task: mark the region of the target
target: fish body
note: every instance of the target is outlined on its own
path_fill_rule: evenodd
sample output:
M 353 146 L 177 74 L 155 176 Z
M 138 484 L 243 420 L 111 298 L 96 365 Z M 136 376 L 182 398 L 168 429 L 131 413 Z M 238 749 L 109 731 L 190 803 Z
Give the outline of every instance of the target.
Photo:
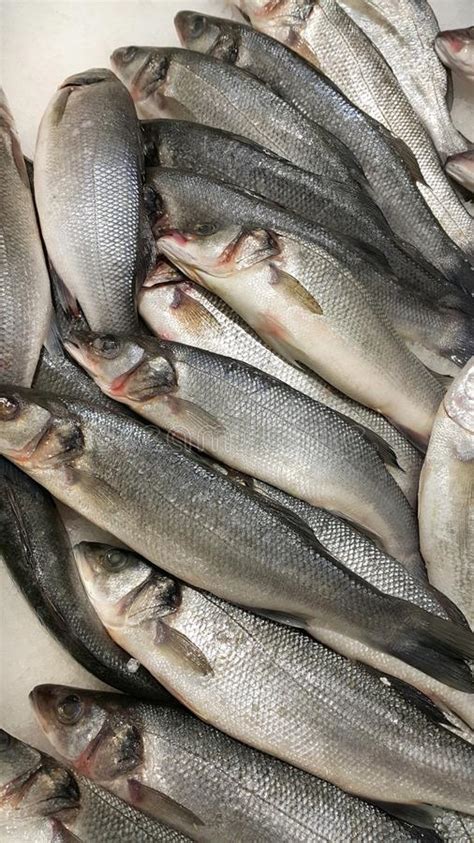
M 51 314 L 51 302 L 49 280 L 25 164 L 13 119 L 4 94 L 0 90 L 0 381 L 16 383 L 26 386 L 31 385 L 43 342 L 47 335 Z
M 359 834 L 361 829 L 381 841 L 418 840 L 419 832 L 400 823 L 378 809 L 347 794 L 332 785 L 255 750 L 194 717 L 181 707 L 153 706 L 105 694 L 96 694 L 60 686 L 39 686 L 32 694 L 34 708 L 40 722 L 57 751 L 73 766 L 86 766 L 90 776 L 132 803 L 147 791 L 147 810 L 154 809 L 158 816 L 166 804 L 183 822 L 194 823 L 194 840 L 251 842 L 257 839 L 269 843 L 278 838 L 286 843 L 351 839 Z M 68 696 L 76 697 L 82 712 L 78 722 L 69 726 L 60 721 L 60 713 Z M 88 725 L 90 730 L 79 757 L 74 737 Z M 99 733 L 94 722 L 93 710 L 101 713 L 103 724 Z
M 257 369 L 228 357 L 181 344 L 144 337 L 72 332 L 66 345 L 70 353 L 91 375 L 108 396 L 124 403 L 138 414 L 230 467 L 266 481 L 314 505 L 320 505 L 342 514 L 377 537 L 386 550 L 409 566 L 416 565 L 418 558 L 418 536 L 415 516 L 403 493 L 386 470 L 381 457 L 369 437 L 349 419 Z
M 469 360 L 474 330 L 473 320 L 468 315 L 429 299 L 439 279 L 433 279 L 433 271 L 424 266 L 422 259 L 410 256 L 393 236 L 381 212 L 366 194 L 349 184 L 317 176 L 296 167 L 258 146 L 229 134 L 204 126 L 183 121 L 146 121 L 143 127 L 149 162 L 215 178 L 251 191 L 319 225 L 326 226 L 344 235 L 348 233 L 372 253 L 376 249 L 383 257 L 383 273 L 373 274 L 372 295 L 377 298 L 398 333 L 427 366 L 441 374 L 456 375 L 459 365 Z
M 272 29 L 272 18 L 258 1 L 245 7 L 256 29 L 232 21 L 182 12 L 175 19 L 181 40 L 187 47 L 210 53 L 255 75 L 308 117 L 336 135 L 352 152 L 359 163 L 370 185 L 372 198 L 377 202 L 392 228 L 400 238 L 416 248 L 449 279 L 470 292 L 474 287 L 474 272 L 461 250 L 457 249 L 436 220 L 419 191 L 422 180 L 417 163 L 407 146 L 361 110 L 335 86 L 327 76 L 283 44 L 268 35 L 276 34 L 277 39 L 286 40 Z M 344 53 L 343 45 L 336 51 L 333 38 L 328 41 L 333 58 Z M 280 15 L 275 18 L 275 26 L 284 25 L 293 18 Z M 319 10 L 319 5 L 305 5 L 306 11 Z M 299 14 L 297 1 L 293 10 L 295 17 Z M 299 22 L 304 24 L 304 13 Z M 345 12 L 338 10 L 346 19 Z
M 224 301 L 211 293 L 206 288 L 193 284 L 179 274 L 176 283 L 159 283 L 155 285 L 142 287 L 139 298 L 139 311 L 141 316 L 157 336 L 234 358 L 256 367 L 314 399 L 350 418 L 358 424 L 371 431 L 390 447 L 395 455 L 396 463 L 388 459 L 386 466 L 412 505 L 416 501 L 419 474 L 422 460 L 421 455 L 396 428 L 383 417 L 344 396 L 314 374 L 293 366 L 282 357 L 271 350 Z M 160 279 L 173 278 L 171 267 L 166 267 Z
M 48 756 L 23 743 L 2 730 L 0 734 L 0 771 L 5 783 L 0 792 L 0 832 L 3 840 L 22 841 L 34 841 L 38 843 L 71 843 L 76 840 L 85 843 L 109 843 L 112 839 L 118 843 L 132 840 L 141 843 L 160 841 L 167 843 L 184 843 L 188 838 L 128 805 L 84 776 L 73 773 Z M 22 771 L 19 777 L 7 780 L 15 766 Z
M 434 426 L 420 480 L 419 507 L 420 539 L 431 582 L 449 596 L 465 614 L 470 624 L 474 627 L 474 575 L 472 559 L 472 551 L 474 544 L 474 357 L 450 387 L 440 406 Z
M 392 0 L 338 0 L 339 4 L 368 37 L 384 57 L 396 77 L 399 84 L 413 108 L 429 133 L 443 161 L 451 154 L 465 150 L 467 146 L 465 139 L 459 134 L 452 123 L 448 107 L 448 79 L 446 71 L 433 48 L 439 33 L 439 27 L 433 10 L 427 0 L 403 0 L 399 2 Z
M 109 70 L 89 70 L 66 80 L 52 99 L 41 121 L 36 148 L 34 174 L 36 199 L 42 232 L 53 266 L 66 288 L 70 307 L 74 310 L 81 309 L 90 326 L 98 330 L 133 330 L 137 323 L 135 293 L 146 272 L 151 248 L 141 194 L 142 156 L 138 123 L 132 101 L 126 89 Z
M 303 364 L 351 398 L 382 413 L 411 438 L 422 445 L 426 442 L 442 393 L 437 381 L 403 344 L 365 286 L 364 275 L 371 273 L 371 261 L 350 242 L 324 229 L 319 229 L 271 204 L 220 183 L 178 171 L 159 169 L 152 180 L 161 214 L 155 225 L 159 250 L 176 265 L 222 298 L 275 350 L 294 363 Z M 409 399 L 407 392 L 415 379 L 418 383 Z M 394 384 L 397 380 L 396 398 L 386 378 Z M 205 235 L 202 230 L 218 232 Z
M 46 627 L 78 662 L 102 681 L 125 692 L 151 699 L 160 699 L 167 694 L 141 666 L 135 672 L 131 670 L 127 654 L 115 645 L 104 631 L 89 603 L 77 571 L 69 539 L 52 498 L 44 489 L 6 460 L 0 459 L 0 555 L 32 609 Z
M 110 634 L 138 658 L 143 658 L 152 672 L 195 714 L 229 735 L 338 785 L 348 792 L 377 801 L 396 803 L 422 803 L 473 813 L 472 786 L 474 747 L 444 730 L 375 673 L 292 630 L 165 578 L 138 557 L 128 556 L 113 573 L 108 563 L 84 553 L 80 558 L 82 576 L 95 607 Z
M 474 194 L 474 150 L 469 150 L 465 152 L 448 157 L 445 167 L 445 169 L 449 176 L 454 179 Z
M 209 589 L 234 602 L 301 626 L 317 637 L 319 628 L 328 638 L 330 631 L 369 642 L 462 691 L 473 692 L 473 680 L 464 659 L 474 656 L 474 636 L 463 627 L 432 616 L 413 605 L 380 593 L 326 554 L 321 554 L 313 533 L 293 514 L 234 482 L 157 430 L 131 418 L 77 402 L 15 388 L 1 391 L 0 447 L 3 453 L 65 503 L 161 567 L 200 588 Z
M 463 29 L 451 30 L 440 32 L 435 39 L 434 44 L 437 55 L 445 65 L 456 73 L 470 80 L 474 80 L 474 27 L 468 27 Z

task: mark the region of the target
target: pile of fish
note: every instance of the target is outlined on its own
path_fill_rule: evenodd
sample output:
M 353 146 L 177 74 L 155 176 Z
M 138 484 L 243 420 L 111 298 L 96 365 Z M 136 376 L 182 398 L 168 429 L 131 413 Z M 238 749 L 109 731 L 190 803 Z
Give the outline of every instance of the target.
M 474 79 L 474 29 L 441 33 L 427 0 L 239 0 L 245 23 L 182 11 L 175 20 L 182 48 L 122 46 L 111 57 L 112 70 L 96 68 L 66 78 L 52 98 L 40 124 L 34 162 L 24 159 L 6 98 L 0 101 L 0 490 L 0 553 L 14 580 L 45 626 L 84 668 L 119 694 L 44 684 L 31 690 L 32 708 L 59 761 L 0 731 L 0 839 L 16 841 L 201 841 L 255 843 L 322 841 L 471 841 L 474 837 L 474 221 L 467 196 L 474 187 L 474 152 L 450 120 L 450 70 Z M 98 529 L 102 540 L 71 542 L 69 510 Z

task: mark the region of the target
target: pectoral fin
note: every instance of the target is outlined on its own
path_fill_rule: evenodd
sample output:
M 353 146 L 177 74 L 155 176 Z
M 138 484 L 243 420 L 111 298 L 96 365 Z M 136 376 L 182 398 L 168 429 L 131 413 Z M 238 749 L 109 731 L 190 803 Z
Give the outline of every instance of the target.
M 158 790 L 153 789 L 134 779 L 128 779 L 129 799 L 135 807 L 161 820 L 166 824 L 187 835 L 195 840 L 195 833 L 204 826 L 204 822 L 191 811 L 175 800 Z
M 158 622 L 155 642 L 162 651 L 164 650 L 177 665 L 181 669 L 203 676 L 209 675 L 213 673 L 213 669 L 205 655 L 187 636 L 162 622 Z
M 292 305 L 296 304 L 306 310 L 315 315 L 322 315 L 323 311 L 322 307 L 303 285 L 297 279 L 285 272 L 274 267 L 274 276 L 271 282 L 285 298 Z

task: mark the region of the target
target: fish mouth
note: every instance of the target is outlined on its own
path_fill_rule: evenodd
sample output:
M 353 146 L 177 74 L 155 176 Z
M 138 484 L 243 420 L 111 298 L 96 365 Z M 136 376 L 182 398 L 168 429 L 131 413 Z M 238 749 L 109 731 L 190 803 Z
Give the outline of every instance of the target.
M 95 84 L 106 81 L 114 76 L 112 72 L 104 68 L 93 68 L 86 71 L 72 75 L 66 78 L 59 88 L 62 89 L 72 87 L 81 87 Z
M 53 420 L 50 418 L 35 436 L 30 440 L 21 449 L 9 451 L 9 456 L 17 463 L 21 465 L 26 465 L 42 442 L 53 428 L 54 424 Z

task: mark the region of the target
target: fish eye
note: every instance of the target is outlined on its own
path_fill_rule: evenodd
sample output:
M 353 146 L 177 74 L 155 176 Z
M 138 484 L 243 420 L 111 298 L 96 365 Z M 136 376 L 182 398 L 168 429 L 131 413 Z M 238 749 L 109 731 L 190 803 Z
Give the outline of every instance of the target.
M 197 38 L 201 36 L 204 32 L 206 27 L 206 21 L 204 17 L 200 15 L 195 15 L 192 19 L 189 25 L 189 36 L 192 38 Z
M 7 751 L 10 745 L 11 741 L 10 735 L 6 732 L 4 730 L 0 730 L 0 752 L 4 752 Z
M 134 58 L 137 52 L 138 47 L 134 46 L 129 46 L 122 52 L 121 56 L 123 63 L 127 63 L 131 62 Z
M 104 557 L 104 565 L 107 570 L 113 573 L 118 572 L 125 568 L 127 563 L 127 558 L 124 553 L 117 549 L 113 549 L 107 551 Z
M 194 228 L 195 233 L 201 236 L 208 236 L 215 233 L 217 230 L 217 223 L 207 223 L 197 224 Z
M 78 696 L 74 694 L 72 694 L 65 697 L 57 706 L 57 715 L 60 722 L 66 725 L 73 725 L 77 723 L 83 714 L 83 704 Z
M 113 359 L 118 353 L 120 349 L 120 342 L 114 337 L 110 335 L 103 335 L 94 338 L 91 343 L 91 347 L 94 351 L 99 353 L 100 355 L 109 359 Z
M 18 414 L 20 410 L 20 402 L 15 398 L 10 398 L 6 396 L 0 396 L 0 421 L 9 421 L 14 419 Z

